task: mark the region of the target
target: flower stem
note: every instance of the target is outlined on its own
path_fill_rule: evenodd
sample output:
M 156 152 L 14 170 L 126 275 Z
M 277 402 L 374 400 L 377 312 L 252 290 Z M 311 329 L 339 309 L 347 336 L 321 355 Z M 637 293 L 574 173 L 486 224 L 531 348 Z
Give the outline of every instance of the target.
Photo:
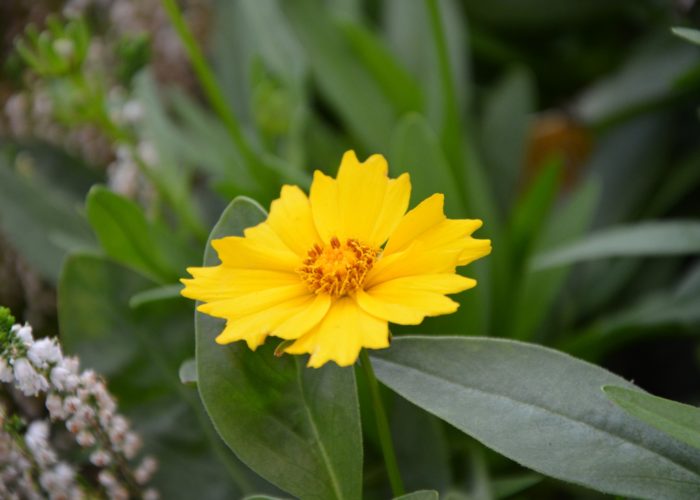
M 367 352 L 363 349 L 360 354 L 361 365 L 363 369 L 371 394 L 375 418 L 385 463 L 391 486 L 392 492 L 395 497 L 403 495 L 405 492 L 394 450 L 393 443 L 387 418 L 379 390 L 379 385 L 377 380 Z
M 182 13 L 175 0 L 162 0 L 161 2 L 169 18 L 183 45 L 197 77 L 210 104 L 216 113 L 223 122 L 233 141 L 247 161 L 252 164 L 256 164 L 256 156 L 251 146 L 245 137 L 235 116 L 230 108 L 213 72 L 207 62 L 195 38 L 186 23 Z

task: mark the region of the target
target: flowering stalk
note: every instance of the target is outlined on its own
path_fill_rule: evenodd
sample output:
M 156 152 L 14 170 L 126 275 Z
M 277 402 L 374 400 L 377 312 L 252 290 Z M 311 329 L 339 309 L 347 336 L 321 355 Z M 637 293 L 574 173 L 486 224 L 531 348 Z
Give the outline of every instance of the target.
M 91 370 L 80 371 L 78 358 L 63 356 L 60 346 L 54 338 L 34 340 L 31 326 L 16 324 L 6 308 L 0 308 L 0 381 L 13 385 L 26 396 L 33 397 L 45 395 L 45 402 L 51 422 L 63 422 L 79 446 L 88 453 L 90 462 L 99 469 L 98 478 L 99 486 L 110 499 L 142 498 L 152 500 L 159 497 L 155 490 L 145 488 L 156 469 L 156 461 L 151 457 L 144 457 L 136 468 L 133 463 L 142 446 L 141 438 L 131 430 L 128 420 L 116 412 L 116 402 L 107 389 L 104 380 Z M 80 498 L 87 493 L 84 488 L 85 481 L 76 481 L 76 471 L 66 463 L 59 460 L 50 443 L 50 423 L 45 420 L 31 421 L 23 435 L 17 419 L 3 418 L 3 430 L 0 434 L 0 472 L 4 484 L 17 484 L 17 491 L 26 491 L 27 498 L 34 498 L 32 491 L 42 492 L 36 498 L 46 495 L 56 499 Z
M 404 495 L 405 491 L 394 449 L 390 430 L 386 414 L 379 391 L 379 386 L 369 357 L 366 350 L 363 349 L 360 354 L 361 365 L 370 390 L 373 406 L 374 414 L 385 464 L 390 482 L 393 496 L 398 497 Z

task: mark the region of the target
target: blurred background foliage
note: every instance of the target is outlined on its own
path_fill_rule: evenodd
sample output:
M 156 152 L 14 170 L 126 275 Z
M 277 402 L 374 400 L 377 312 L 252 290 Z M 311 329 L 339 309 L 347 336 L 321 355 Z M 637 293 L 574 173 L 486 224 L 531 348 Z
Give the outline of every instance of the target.
M 192 387 L 180 383 L 178 367 L 193 356 L 192 306 L 177 296 L 185 267 L 200 262 L 207 234 L 228 201 L 244 194 L 268 206 L 284 182 L 308 186 L 314 168 L 334 173 L 343 151 L 354 148 L 360 157 L 379 152 L 388 157 L 393 175 L 407 170 L 413 179 L 413 203 L 434 192 L 445 192 L 448 216 L 484 219 L 479 235 L 493 239 L 493 256 L 466 269 L 480 285 L 462 296 L 459 313 L 393 332 L 500 336 L 548 345 L 607 367 L 655 394 L 694 404 L 700 403 L 700 195 L 700 48 L 670 33 L 673 26 L 694 26 L 700 14 L 693 0 L 655 1 L 444 0 L 421 2 L 390 0 L 186 0 L 181 19 L 155 0 L 10 0 L 0 3 L 0 103 L 0 301 L 45 334 L 59 331 L 65 346 L 110 377 L 110 387 L 162 462 L 157 481 L 165 498 L 189 498 L 204 490 L 210 499 L 277 490 L 245 468 L 217 437 Z M 547 498 L 596 498 L 595 493 L 529 472 L 386 391 L 401 465 L 408 490 L 434 488 L 454 499 Z M 386 496 L 388 491 L 373 425 L 365 425 L 365 486 L 369 498 Z M 206 54 L 207 66 L 191 42 L 185 50 L 176 32 L 186 25 Z

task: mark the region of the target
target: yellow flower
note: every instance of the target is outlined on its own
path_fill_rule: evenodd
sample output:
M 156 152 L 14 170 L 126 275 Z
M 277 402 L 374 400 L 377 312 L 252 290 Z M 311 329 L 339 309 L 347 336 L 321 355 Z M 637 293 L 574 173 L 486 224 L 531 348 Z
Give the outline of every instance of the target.
M 406 325 L 419 324 L 425 317 L 453 313 L 459 305 L 444 295 L 460 292 L 476 285 L 476 281 L 456 274 L 456 268 L 491 253 L 490 241 L 471 238 L 471 234 L 483 224 L 480 220 L 449 220 L 443 213 L 443 194 L 434 194 L 407 213 L 411 187 L 408 173 L 390 180 L 386 159 L 375 154 L 361 164 L 353 151 L 344 154 L 336 180 L 316 170 L 309 197 L 296 186 L 284 185 L 279 199 L 273 201 L 267 221 L 245 230 L 243 237 L 231 236 L 212 241 L 221 261 L 219 266 L 187 269 L 194 279 L 184 279 L 183 295 L 203 302 L 198 308 L 200 312 L 227 320 L 226 327 L 216 340 L 221 345 L 244 339 L 253 351 L 270 335 L 293 341 L 283 351 L 293 354 L 310 353 L 309 366 L 318 367 L 331 360 L 342 366 L 353 365 L 362 348 L 380 349 L 389 346 L 388 322 Z

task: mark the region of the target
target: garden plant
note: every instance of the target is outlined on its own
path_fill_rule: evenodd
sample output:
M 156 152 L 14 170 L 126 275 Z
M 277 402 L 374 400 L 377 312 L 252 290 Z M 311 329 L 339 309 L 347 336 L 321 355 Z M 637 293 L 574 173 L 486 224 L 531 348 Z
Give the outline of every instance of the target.
M 700 12 L 693 1 L 378 0 L 3 0 L 0 14 L 0 498 L 337 499 L 465 500 L 631 498 L 700 499 L 700 98 Z

